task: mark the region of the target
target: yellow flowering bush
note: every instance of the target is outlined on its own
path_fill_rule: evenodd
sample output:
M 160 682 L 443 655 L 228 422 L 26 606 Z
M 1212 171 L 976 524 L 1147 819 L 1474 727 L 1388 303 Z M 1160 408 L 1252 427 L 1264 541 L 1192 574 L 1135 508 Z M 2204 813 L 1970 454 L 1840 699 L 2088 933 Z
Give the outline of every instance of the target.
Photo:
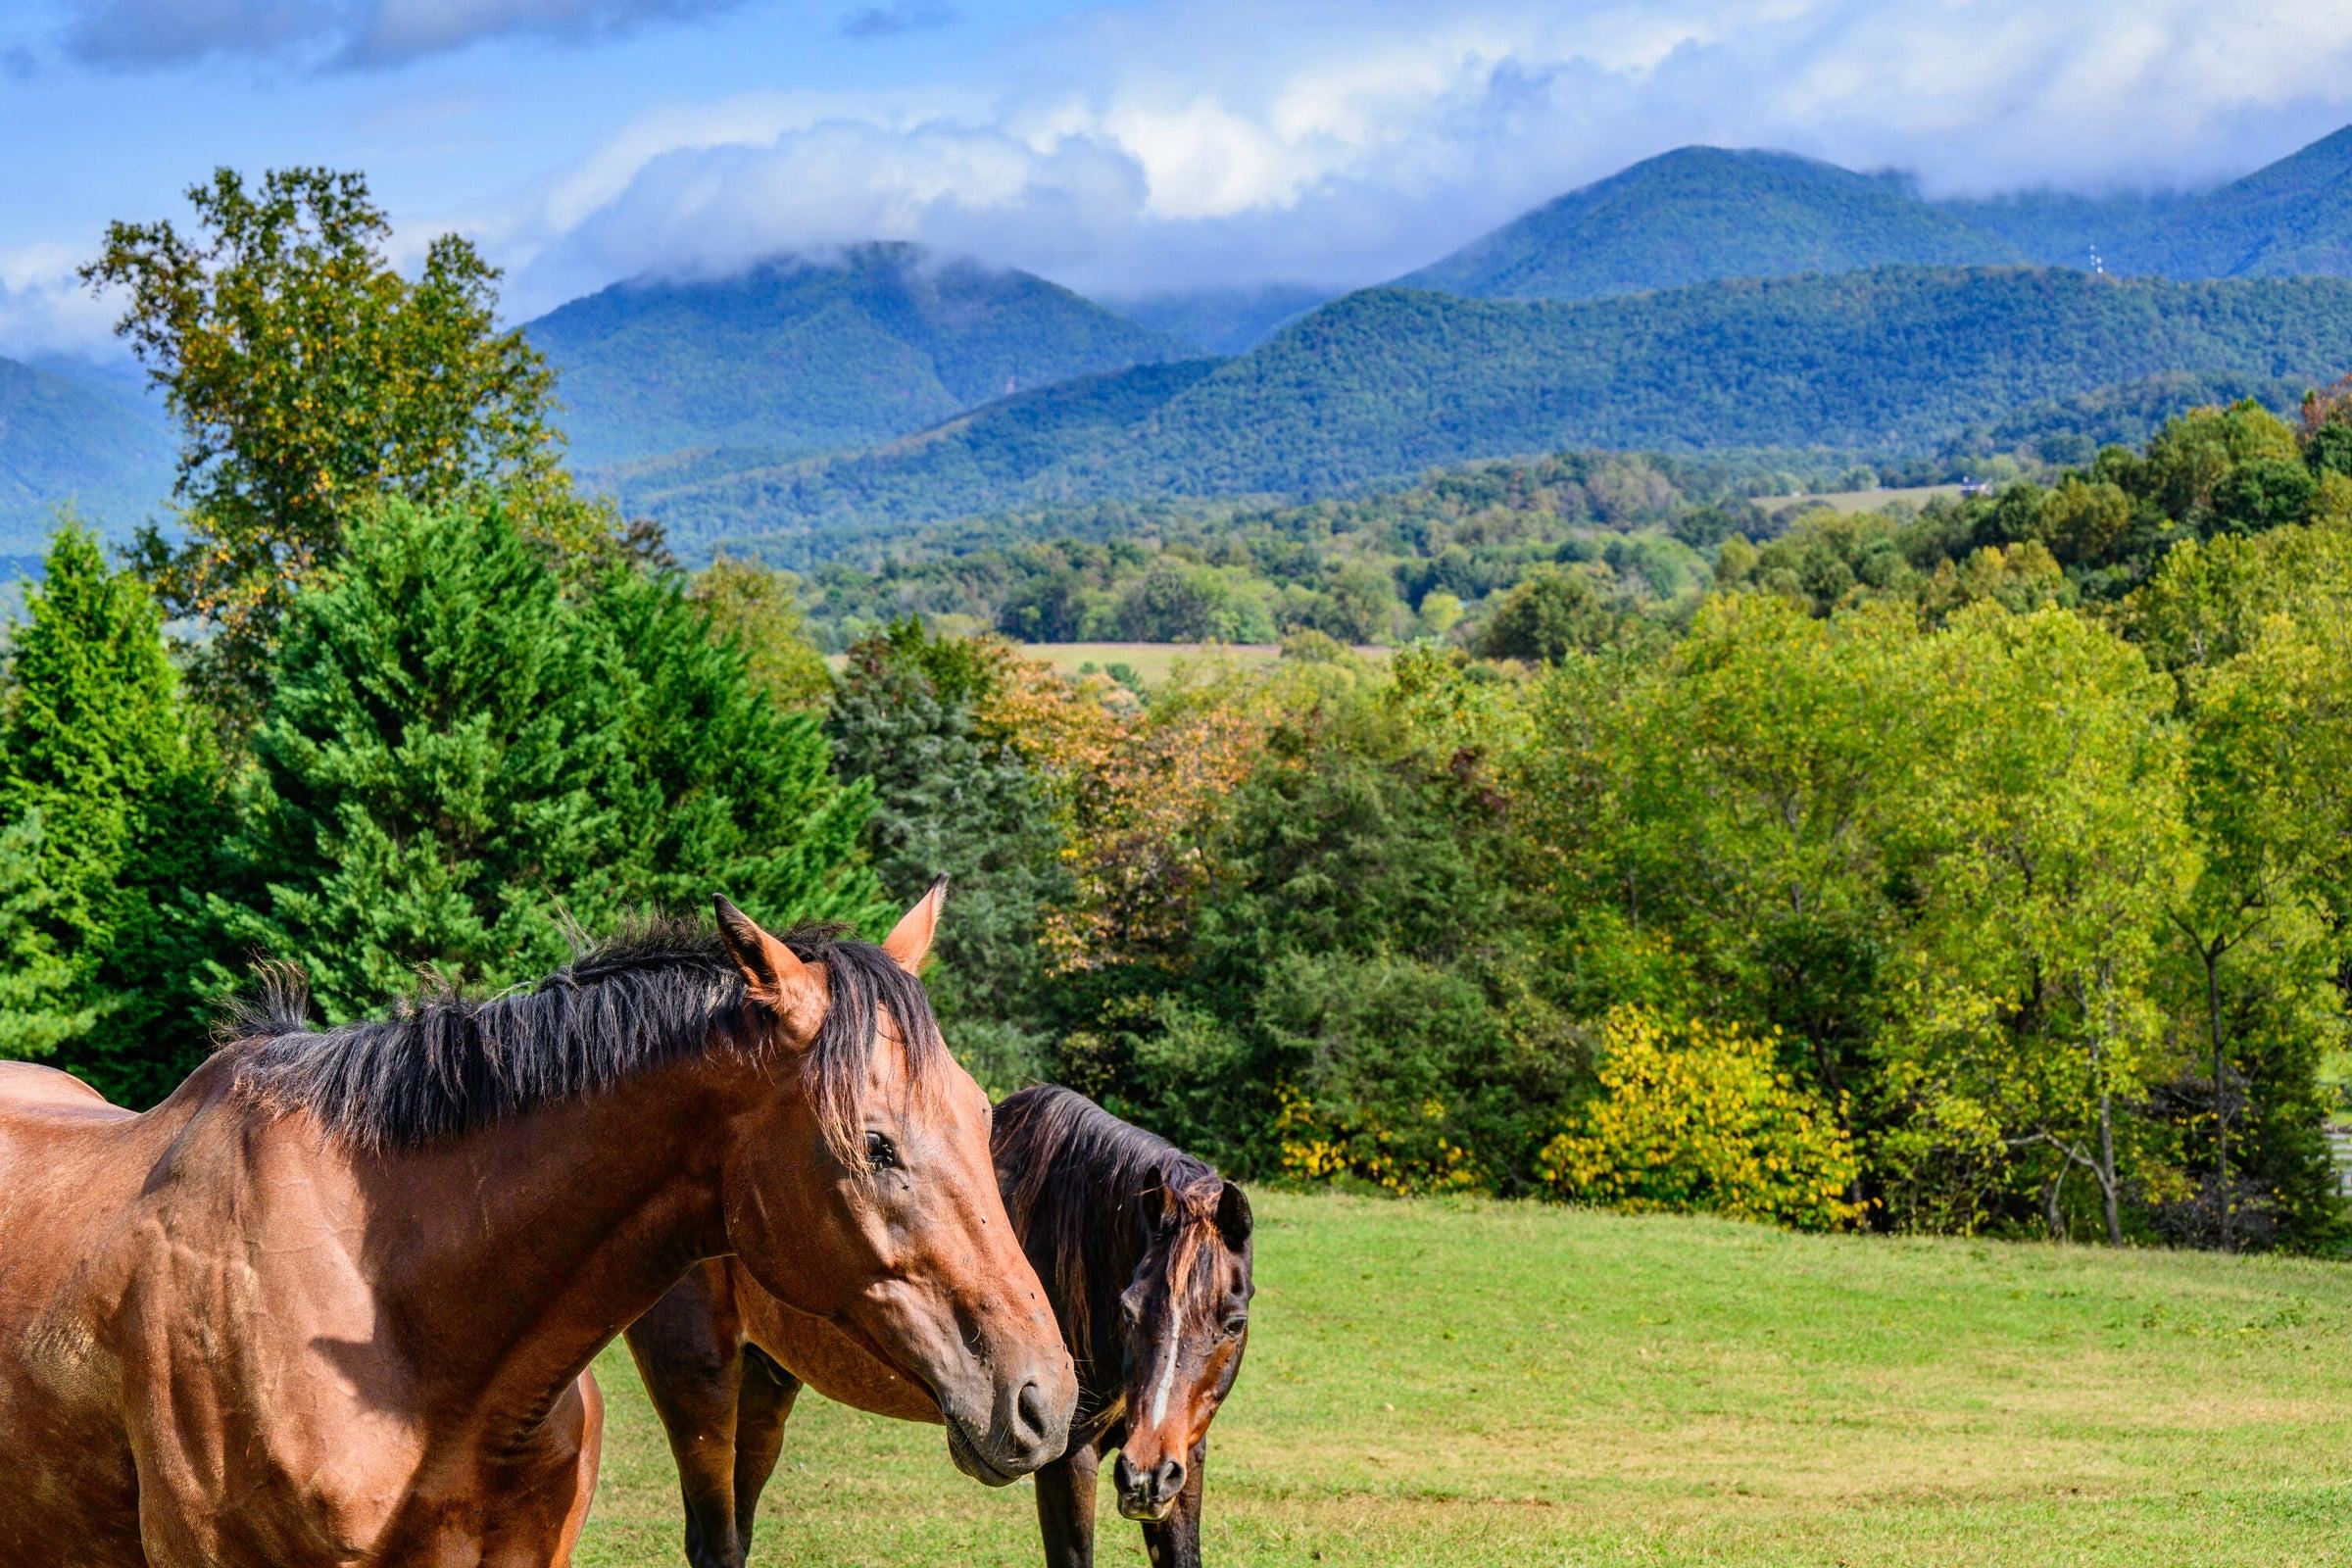
M 1602 1091 L 1541 1152 L 1539 1175 L 1554 1196 L 1634 1210 L 1702 1210 L 1819 1231 L 1856 1223 L 1865 1207 L 1846 1197 L 1859 1171 L 1857 1155 L 1834 1106 L 1778 1069 L 1776 1039 L 1696 1020 L 1671 1025 L 1646 1008 L 1621 1008 L 1607 1019 L 1598 1073 Z
M 1287 1086 L 1279 1091 L 1281 1107 L 1276 1124 L 1283 1170 L 1294 1177 L 1317 1181 L 1348 1177 L 1371 1183 L 1396 1195 L 1464 1190 L 1488 1185 L 1485 1176 L 1467 1149 L 1442 1135 L 1429 1137 L 1427 1128 L 1412 1129 L 1406 1138 L 1375 1121 L 1359 1124 L 1341 1120 L 1319 1109 L 1313 1102 Z M 1444 1121 L 1446 1104 L 1433 1099 L 1419 1106 L 1420 1116 L 1431 1125 Z

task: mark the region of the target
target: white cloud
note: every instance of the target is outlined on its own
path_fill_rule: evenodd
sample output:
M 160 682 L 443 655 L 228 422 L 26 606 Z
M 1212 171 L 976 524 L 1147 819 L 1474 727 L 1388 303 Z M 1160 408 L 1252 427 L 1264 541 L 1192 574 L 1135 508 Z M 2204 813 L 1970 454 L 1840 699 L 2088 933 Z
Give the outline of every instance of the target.
M 120 311 L 117 303 L 92 295 L 74 274 L 81 254 L 59 244 L 38 244 L 0 251 L 0 350 L 15 359 L 55 353 L 112 357 L 112 329 Z
M 454 225 L 511 270 L 510 306 L 524 316 L 635 271 L 716 272 L 768 254 L 884 238 L 919 240 L 1104 291 L 1294 279 L 1340 285 L 1375 281 L 1422 264 L 1532 205 L 1644 157 L 1689 143 L 1781 147 L 1864 169 L 1908 168 L 1935 193 L 2210 181 L 2242 172 L 2352 120 L 2352 9 L 2298 0 L 1145 0 L 1080 12 L 921 80 L 685 99 L 632 122 L 562 167 L 448 213 L 402 215 L 403 245 Z M 102 0 L 105 14 L 156 9 L 269 40 L 320 14 L 338 18 L 334 48 L 382 59 L 446 47 L 492 30 L 581 32 L 700 10 L 720 0 Z
M 2228 9 L 2184 0 L 1669 0 L 1666 5 L 1480 3 L 1452 6 L 1298 0 L 1162 0 L 1086 16 L 1027 42 L 1014 87 L 984 98 L 966 81 L 933 94 L 785 96 L 680 109 L 636 124 L 546 184 L 528 272 L 544 285 L 638 269 L 721 270 L 762 254 L 882 237 L 962 245 L 991 260 L 1044 269 L 1082 286 L 1131 287 L 1301 276 L 1327 282 L 1368 282 L 1430 259 L 1516 211 L 1642 157 L 1690 142 L 1785 147 L 1864 168 L 1908 167 L 1936 191 L 2212 179 L 2239 172 L 2341 122 L 2352 94 L 2352 12 L 2267 0 Z

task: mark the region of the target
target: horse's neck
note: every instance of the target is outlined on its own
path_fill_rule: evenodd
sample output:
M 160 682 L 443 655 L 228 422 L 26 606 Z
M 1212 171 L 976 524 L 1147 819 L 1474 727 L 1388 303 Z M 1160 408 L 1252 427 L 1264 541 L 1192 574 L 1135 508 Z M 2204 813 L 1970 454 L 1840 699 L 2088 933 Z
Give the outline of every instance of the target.
M 379 1158 L 362 1174 L 380 1316 L 400 1323 L 424 1362 L 458 1390 L 473 1390 L 523 1419 L 543 1413 L 612 1336 L 657 1299 L 694 1261 L 725 1250 L 720 1184 L 726 1130 L 744 1087 L 742 1073 L 690 1062 L 657 1069 L 605 1090 L 422 1150 Z

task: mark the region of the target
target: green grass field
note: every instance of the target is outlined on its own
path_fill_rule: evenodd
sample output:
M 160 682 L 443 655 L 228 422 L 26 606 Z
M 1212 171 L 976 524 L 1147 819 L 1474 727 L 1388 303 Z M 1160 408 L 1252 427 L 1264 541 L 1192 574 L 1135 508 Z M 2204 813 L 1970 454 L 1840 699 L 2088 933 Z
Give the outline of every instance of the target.
M 1058 643 L 1022 644 L 1022 653 L 1067 674 L 1077 674 L 1090 662 L 1099 671 L 1117 662 L 1129 664 L 1148 687 L 1165 683 L 1183 661 L 1200 666 L 1220 658 L 1246 668 L 1263 667 L 1279 660 L 1280 647 L 1272 644 L 1160 644 L 1127 642 Z M 1360 647 L 1354 651 L 1372 658 L 1386 658 L 1391 651 L 1383 647 Z
M 1875 512 L 1893 502 L 1902 501 L 1918 507 L 1936 497 L 1958 499 L 1964 487 L 1958 483 L 1926 486 L 1871 489 L 1808 494 L 1786 497 L 1761 498 L 1760 504 L 1775 512 L 1797 506 L 1825 505 L 1841 513 Z
M 1454 1200 L 1406 1202 L 1271 1193 L 1259 1200 L 1259 1283 L 1249 1361 L 1213 1440 L 1205 1552 L 1213 1565 L 1448 1565 L 1752 1564 L 2312 1565 L 2352 1562 L 2352 1266 L 2026 1245 L 1797 1237 L 1736 1224 Z M 951 1470 L 938 1432 L 858 1416 L 806 1396 L 768 1499 L 758 1560 L 790 1565 L 1029 1565 L 1037 1560 L 1027 1485 L 987 1493 Z M 600 1367 L 612 1411 L 603 1487 L 581 1560 L 592 1565 L 682 1564 L 670 1463 L 625 1354 L 615 1348 Z M 1102 1561 L 1141 1564 L 1140 1535 L 1103 1504 Z

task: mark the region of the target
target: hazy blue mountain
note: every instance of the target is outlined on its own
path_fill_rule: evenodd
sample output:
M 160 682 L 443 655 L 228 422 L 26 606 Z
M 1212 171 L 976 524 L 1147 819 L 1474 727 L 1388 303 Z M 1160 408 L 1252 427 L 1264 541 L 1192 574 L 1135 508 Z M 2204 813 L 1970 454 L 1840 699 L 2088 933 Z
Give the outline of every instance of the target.
M 70 503 L 112 537 L 123 537 L 132 525 L 159 512 L 170 493 L 176 448 L 170 425 L 133 376 L 56 358 L 35 365 L 0 358 L 0 555 L 37 554 L 54 522 L 58 507 Z
M 963 409 L 1025 387 L 1179 356 L 1184 351 L 1169 339 L 1035 275 L 940 258 L 906 245 L 868 245 L 827 260 L 782 259 L 723 280 L 629 281 L 568 304 L 528 324 L 528 336 L 561 371 L 559 390 L 574 465 L 591 469 L 699 448 L 735 448 L 775 459 L 860 445 L 928 426 Z
M 1988 198 L 1949 200 L 1936 204 L 1955 217 L 2002 240 L 2036 262 L 2088 271 L 2095 259 L 2106 270 L 2131 274 L 2167 275 L 2168 270 L 2154 265 L 2155 253 L 2145 240 L 2155 225 L 2192 199 L 2174 194 L 2127 192 L 2101 196 L 2050 191 L 2029 191 Z M 2208 275 L 2193 269 L 2186 275 Z
M 2352 127 L 2347 127 L 2237 181 L 2163 208 L 2130 244 L 2147 249 L 2144 267 L 2134 255 L 2125 262 L 2126 270 L 2158 271 L 2170 275 L 2247 276 L 2352 275 Z
M 1887 268 L 1832 276 L 1728 281 L 1574 304 L 1479 301 L 1416 290 L 1371 289 L 1332 302 L 1238 359 L 1134 369 L 997 402 L 915 436 L 863 452 L 785 466 L 710 466 L 636 478 L 623 487 L 630 507 L 665 519 L 690 549 L 723 535 L 886 528 L 1001 508 L 1117 496 L 1311 494 L 1480 458 L 1600 446 L 1671 451 L 1803 446 L 1893 455 L 1936 451 L 2036 404 L 2053 431 L 2076 405 L 2105 429 L 2162 402 L 2166 385 L 2321 383 L 2352 364 L 2352 280 L 2194 281 L 2102 278 L 2061 270 Z
M 1233 355 L 1248 352 L 1284 325 L 1333 298 L 1336 290 L 1304 284 L 1276 283 L 1272 284 L 1104 297 L 1107 308 L 1206 355 Z
M 1528 213 L 1396 284 L 1482 298 L 1525 300 L 1576 300 L 1729 278 L 1840 272 L 1891 264 L 1983 265 L 2025 261 L 2026 252 L 1921 199 L 1901 176 L 1861 174 L 1788 153 L 1689 147 L 1649 159 Z

